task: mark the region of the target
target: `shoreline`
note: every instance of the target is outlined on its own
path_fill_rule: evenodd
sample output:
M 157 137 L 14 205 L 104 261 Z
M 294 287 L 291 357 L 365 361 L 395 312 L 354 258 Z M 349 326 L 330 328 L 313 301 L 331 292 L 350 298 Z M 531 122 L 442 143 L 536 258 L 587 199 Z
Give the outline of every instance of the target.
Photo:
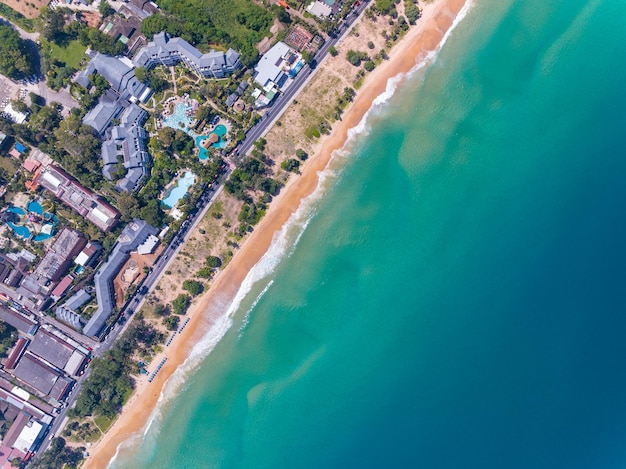
M 151 383 L 142 378 L 138 380 L 135 391 L 118 418 L 101 440 L 88 450 L 90 454 L 83 467 L 105 469 L 118 452 L 118 446 L 145 429 L 160 399 L 167 382 L 177 369 L 187 361 L 193 349 L 219 322 L 224 320 L 224 310 L 228 309 L 249 272 L 261 259 L 272 245 L 275 235 L 298 209 L 304 199 L 313 193 L 318 186 L 319 178 L 318 173 L 326 168 L 332 159 L 334 152 L 344 147 L 349 137 L 349 131 L 359 125 L 379 96 L 386 92 L 389 79 L 408 72 L 431 53 L 436 51 L 462 10 L 472 0 L 436 0 L 423 7 L 422 17 L 390 51 L 389 58 L 368 75 L 353 101 L 343 114 L 342 120 L 334 123 L 331 134 L 322 138 L 316 145 L 316 150 L 303 167 L 301 175 L 293 176 L 272 203 L 267 213 L 244 243 L 224 270 L 217 275 L 210 288 L 191 307 L 186 316 L 191 319 L 184 331 L 177 335 L 173 343 L 153 359 L 153 367 L 167 355 L 167 361 Z

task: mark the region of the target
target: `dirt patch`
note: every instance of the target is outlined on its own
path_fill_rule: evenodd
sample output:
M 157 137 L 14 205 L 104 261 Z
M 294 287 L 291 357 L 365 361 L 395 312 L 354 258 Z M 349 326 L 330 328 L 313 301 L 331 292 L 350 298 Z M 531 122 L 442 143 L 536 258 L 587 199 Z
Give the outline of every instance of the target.
M 22 14 L 27 18 L 32 19 L 38 17 L 40 13 L 41 8 L 48 5 L 49 0 L 2 0 L 2 4 L 3 3 Z
M 138 285 L 146 275 L 143 267 L 152 267 L 162 248 L 160 245 L 155 253 L 147 255 L 141 255 L 134 251 L 115 278 L 113 284 L 116 297 L 116 307 L 119 308 L 125 303 L 125 292 L 134 285 Z

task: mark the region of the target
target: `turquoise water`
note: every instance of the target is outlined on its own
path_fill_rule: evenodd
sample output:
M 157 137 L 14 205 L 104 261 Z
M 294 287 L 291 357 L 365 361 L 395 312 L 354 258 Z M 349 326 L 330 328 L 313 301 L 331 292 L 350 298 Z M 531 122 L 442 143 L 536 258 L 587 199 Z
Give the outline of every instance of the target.
M 26 227 L 17 225 L 11 222 L 7 222 L 7 225 L 19 236 L 25 239 L 26 239 L 30 238 L 31 234 L 30 230 Z
M 20 215 L 24 215 L 26 214 L 25 210 L 20 207 L 11 206 L 7 208 L 7 212 L 16 213 L 14 214 Z
M 249 283 L 231 321 L 216 321 L 215 332 L 196 348 L 196 366 L 181 367 L 172 386 L 146 434 L 131 441 L 112 466 L 116 468 L 566 468 L 626 468 L 625 284 L 626 246 L 625 122 L 626 68 L 622 56 L 626 1 L 571 0 L 567 2 L 478 0 L 432 66 L 402 83 L 392 99 L 369 118 L 369 133 L 360 135 L 325 175 L 324 190 L 303 209 L 284 238 L 252 273 L 261 280 Z M 231 326 L 208 357 L 200 352 L 210 350 L 227 326 Z M 210 313 L 224 310 L 217 301 Z
M 169 190 L 166 196 L 162 201 L 163 204 L 171 208 L 175 206 L 181 198 L 183 198 L 187 193 L 189 188 L 194 184 L 196 176 L 192 172 L 188 171 L 184 173 L 184 175 L 177 180 L 176 184 L 173 188 Z
M 163 118 L 163 125 L 170 127 L 176 130 L 180 130 L 186 133 L 192 137 L 195 137 L 197 134 L 190 129 L 190 126 L 192 119 L 191 117 L 187 116 L 187 112 L 190 108 L 184 103 L 180 103 L 175 105 L 173 114 L 170 115 Z

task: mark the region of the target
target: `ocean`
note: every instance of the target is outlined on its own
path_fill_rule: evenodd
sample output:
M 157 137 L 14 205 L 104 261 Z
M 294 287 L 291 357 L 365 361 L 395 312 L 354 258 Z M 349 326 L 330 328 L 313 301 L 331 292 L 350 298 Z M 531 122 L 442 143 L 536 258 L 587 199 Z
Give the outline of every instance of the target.
M 195 358 L 176 373 L 146 432 L 128 441 L 110 467 L 127 468 L 616 468 L 626 467 L 626 140 L 626 63 L 623 59 L 626 4 L 623 0 L 476 0 L 434 60 L 391 87 L 324 174 L 318 191 L 310 197 L 242 287 L 226 334 L 216 346 L 211 335 L 195 349 Z

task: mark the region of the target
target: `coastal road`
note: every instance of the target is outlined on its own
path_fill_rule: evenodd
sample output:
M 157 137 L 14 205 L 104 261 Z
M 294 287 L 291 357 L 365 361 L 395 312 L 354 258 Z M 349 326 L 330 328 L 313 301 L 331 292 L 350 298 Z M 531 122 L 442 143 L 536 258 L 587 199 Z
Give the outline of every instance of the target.
M 308 81 L 314 75 L 315 67 L 323 62 L 323 60 L 327 57 L 329 48 L 336 45 L 349 31 L 355 22 L 363 13 L 368 6 L 370 2 L 363 1 L 351 11 L 331 36 L 320 48 L 312 60 L 313 68 L 309 64 L 305 64 L 289 86 L 282 92 L 277 97 L 272 105 L 260 121 L 248 131 L 244 140 L 239 146 L 236 153 L 239 158 L 246 155 L 255 141 L 262 137 L 282 114 Z

